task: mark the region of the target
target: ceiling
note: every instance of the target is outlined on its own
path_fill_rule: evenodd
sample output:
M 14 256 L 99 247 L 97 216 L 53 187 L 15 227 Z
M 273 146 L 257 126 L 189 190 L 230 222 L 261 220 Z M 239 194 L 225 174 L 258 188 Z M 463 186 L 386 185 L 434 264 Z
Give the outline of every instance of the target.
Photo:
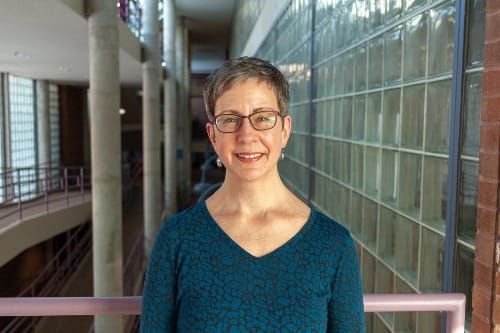
M 88 27 L 86 19 L 74 8 L 83 7 L 83 0 L 10 0 L 1 2 L 0 21 L 0 72 L 38 79 L 45 79 L 59 83 L 87 85 L 89 68 L 88 53 Z M 191 69 L 193 73 L 208 73 L 220 65 L 225 59 L 229 42 L 231 21 L 236 0 L 176 0 L 177 15 L 185 17 L 185 23 L 188 28 L 191 57 Z M 140 85 L 142 80 L 142 64 L 122 48 L 120 52 L 120 78 L 123 85 Z

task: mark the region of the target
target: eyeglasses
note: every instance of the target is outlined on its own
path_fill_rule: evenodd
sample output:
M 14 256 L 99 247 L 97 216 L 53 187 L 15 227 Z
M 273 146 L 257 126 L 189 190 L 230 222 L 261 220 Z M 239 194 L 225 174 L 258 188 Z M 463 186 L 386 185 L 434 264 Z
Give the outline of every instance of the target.
M 248 116 L 243 116 L 236 114 L 221 114 L 215 117 L 214 123 L 217 128 L 220 132 L 227 133 L 233 133 L 239 130 L 243 122 L 243 119 L 248 118 L 251 125 L 255 130 L 262 131 L 272 129 L 276 125 L 277 119 L 281 114 L 277 111 L 260 111 L 252 114 Z

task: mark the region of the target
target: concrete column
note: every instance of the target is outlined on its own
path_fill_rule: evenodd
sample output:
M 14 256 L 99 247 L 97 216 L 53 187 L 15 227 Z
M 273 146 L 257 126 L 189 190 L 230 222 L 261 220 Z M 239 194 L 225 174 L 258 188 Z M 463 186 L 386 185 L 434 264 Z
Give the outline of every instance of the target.
M 184 208 L 186 204 L 186 193 L 185 189 L 186 179 L 186 169 L 185 160 L 186 156 L 185 145 L 185 134 L 186 130 L 185 125 L 185 115 L 186 111 L 185 106 L 185 97 L 186 99 L 184 69 L 185 64 L 184 59 L 185 55 L 184 40 L 184 25 L 185 19 L 182 17 L 177 17 L 176 23 L 175 40 L 175 62 L 176 68 L 178 108 L 177 109 L 177 151 L 179 152 L 177 158 L 177 192 L 179 196 L 178 202 L 180 207 Z
M 160 151 L 160 75 L 161 71 L 160 60 L 160 52 L 158 40 L 159 33 L 158 10 L 158 0 L 147 0 L 143 2 L 143 30 L 142 34 L 144 41 L 145 58 L 143 64 L 143 146 L 144 222 L 145 252 L 146 259 L 149 257 L 155 236 L 161 225 L 161 201 L 160 196 L 161 192 Z
M 185 116 L 184 152 L 185 178 L 185 190 L 186 198 L 189 202 L 191 195 L 191 190 L 192 186 L 191 182 L 192 160 L 192 144 L 191 146 L 192 126 L 191 101 L 191 78 L 190 55 L 189 39 L 187 25 L 184 28 L 184 86 L 185 96 L 184 100 L 185 110 L 184 114 Z
M 42 167 L 48 167 L 50 162 L 50 120 L 49 99 L 50 101 L 49 92 L 49 83 L 45 80 L 36 80 L 36 99 L 37 121 L 37 131 L 38 165 Z
M 89 0 L 90 15 L 88 19 L 89 35 L 89 92 L 91 147 L 92 193 L 93 260 L 94 296 L 121 296 L 123 292 L 123 284 L 122 271 L 123 266 L 122 251 L 122 214 L 121 191 L 121 155 L 120 118 L 119 111 L 120 99 L 118 22 L 116 0 Z M 95 317 L 95 332 L 123 332 L 123 316 L 106 316 L 100 315 Z
M 176 77 L 175 54 L 175 34 L 176 26 L 175 19 L 176 15 L 174 1 L 172 0 L 165 0 L 163 6 L 164 11 L 163 16 L 164 20 L 163 24 L 164 48 L 164 57 L 167 73 L 167 77 L 164 83 L 164 151 L 165 201 L 165 207 L 164 216 L 168 217 L 176 213 L 177 209 L 177 190 L 176 159 L 176 114 L 177 110 L 176 91 Z

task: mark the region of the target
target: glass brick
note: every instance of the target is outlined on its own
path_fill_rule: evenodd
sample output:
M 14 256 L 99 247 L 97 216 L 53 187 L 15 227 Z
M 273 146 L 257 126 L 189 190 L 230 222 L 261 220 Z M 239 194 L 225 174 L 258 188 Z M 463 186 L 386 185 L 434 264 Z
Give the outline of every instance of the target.
M 333 126 L 334 124 L 333 131 L 333 136 L 338 138 L 342 137 L 343 128 L 342 127 L 343 123 L 342 119 L 343 111 L 343 103 L 342 98 L 338 98 L 334 100 L 333 101 Z
M 364 170 L 365 172 L 364 177 L 365 193 L 370 196 L 374 198 L 378 198 L 379 186 L 379 170 L 381 166 L 380 159 L 380 152 L 378 148 L 366 146 L 365 149 L 365 163 Z
M 428 1 L 426 0 L 405 0 L 404 3 L 404 10 L 405 12 L 409 12 L 423 5 Z
M 395 249 L 396 241 L 396 230 L 397 216 L 395 212 L 385 207 L 380 206 L 380 219 L 378 233 L 378 254 L 387 265 L 395 269 L 395 254 L 398 250 Z
M 381 188 L 381 200 L 385 203 L 389 205 L 394 207 L 396 206 L 397 192 L 397 179 L 399 170 L 398 169 L 398 152 L 390 150 L 384 149 L 382 151 L 382 166 L 381 171 L 382 175 Z
M 359 95 L 355 97 L 354 102 L 353 120 L 352 139 L 355 140 L 364 140 L 365 120 L 365 113 L 366 99 L 365 95 Z
M 397 250 L 395 254 L 396 267 L 396 271 L 402 275 L 416 289 L 418 285 L 417 277 L 418 269 L 418 255 L 419 251 L 420 229 L 418 224 L 398 214 L 396 227 L 395 246 Z
M 403 101 L 402 118 L 401 141 L 401 146 L 408 148 L 418 149 L 422 149 L 423 139 L 424 109 L 425 97 L 425 85 L 421 84 L 422 85 L 414 85 L 403 88 Z
M 352 144 L 352 186 L 360 190 L 363 188 L 363 180 L 364 160 L 364 146 L 356 144 Z
M 480 124 L 481 120 L 482 90 L 482 81 L 483 73 L 471 73 L 466 75 L 465 84 L 465 96 L 463 121 L 462 142 L 462 154 L 472 156 L 479 157 Z
M 429 25 L 429 67 L 428 72 L 430 76 L 438 74 L 447 73 L 451 72 L 453 63 L 454 36 L 455 20 L 455 9 L 454 2 L 449 2 L 444 5 L 430 10 L 429 15 L 430 24 Z
M 363 248 L 362 267 L 362 274 L 363 293 L 371 294 L 375 292 L 375 259 L 370 252 Z
M 428 151 L 438 153 L 447 153 L 449 148 L 449 122 L 451 102 L 451 80 L 445 80 L 436 82 L 429 83 L 428 88 L 427 115 L 425 136 L 426 138 L 425 149 Z
M 420 210 L 421 183 L 422 171 L 421 161 L 422 157 L 419 155 L 400 152 L 399 185 L 399 189 L 397 203 L 399 209 L 412 217 L 418 218 Z
M 427 224 L 435 228 L 444 232 L 446 223 L 446 216 L 448 167 L 448 160 L 446 159 L 430 157 L 424 157 L 424 172 L 423 185 L 424 191 L 422 207 L 422 221 Z
M 373 332 L 378 333 L 391 333 L 391 331 L 386 325 L 379 317 L 375 315 L 374 317 L 373 328 Z
M 343 92 L 345 93 L 349 93 L 353 92 L 354 88 L 354 57 L 352 52 L 349 52 L 345 55 L 343 63 L 344 64 L 343 69 L 343 75 L 344 87 Z
M 363 206 L 363 216 L 362 237 L 363 243 L 369 248 L 373 251 L 375 251 L 376 243 L 377 218 L 378 216 L 377 212 L 378 206 L 374 201 L 365 198 Z
M 367 58 L 366 45 L 362 45 L 357 47 L 355 51 L 355 67 L 354 71 L 355 71 L 354 77 L 355 83 L 355 91 L 362 91 L 366 89 L 367 85 Z
M 383 1 L 375 0 L 369 0 L 369 9 L 368 26 L 368 30 L 371 31 L 375 30 L 380 27 L 383 23 L 384 15 L 385 4 Z
M 324 171 L 324 164 L 325 148 L 324 139 L 320 137 L 321 138 L 315 137 L 317 138 L 313 138 L 313 144 L 315 149 L 314 154 L 314 160 L 313 167 L 317 169 L 317 170 Z
M 468 68 L 482 66 L 484 53 L 485 24 L 486 0 L 469 0 L 467 3 L 467 27 L 466 64 Z
M 458 243 L 457 249 L 457 253 L 455 259 L 455 266 L 454 279 L 455 283 L 454 290 L 455 292 L 464 293 L 466 296 L 467 301 L 466 304 L 466 329 L 470 331 L 471 327 L 472 307 L 472 295 L 474 271 L 474 260 L 475 256 L 474 251 Z
M 353 110 L 352 112 L 353 106 L 353 98 L 351 97 L 344 97 L 342 100 L 342 118 L 341 125 L 342 123 L 341 133 L 341 137 L 344 139 L 351 139 L 352 135 L 352 120 Z
M 425 77 L 427 45 L 427 14 L 423 13 L 423 14 L 418 15 L 405 23 L 403 43 L 404 53 L 404 62 L 403 77 L 404 81 L 417 79 Z
M 438 312 L 417 312 L 417 318 L 418 328 L 417 333 L 438 333 L 442 332 L 441 325 L 441 314 Z
M 444 237 L 426 228 L 422 228 L 422 241 L 420 249 L 421 253 L 420 257 L 421 259 L 419 289 L 423 292 L 434 293 L 438 293 L 442 292 L 443 267 L 444 255 Z
M 380 142 L 381 132 L 381 93 L 372 93 L 367 96 L 366 120 L 365 140 L 369 142 L 373 142 L 377 143 Z
M 400 89 L 393 89 L 384 91 L 382 123 L 383 124 L 382 135 L 382 143 L 392 146 L 399 146 L 400 118 L 400 98 L 401 96 Z
M 461 164 L 459 184 L 458 215 L 458 237 L 463 240 L 471 244 L 475 244 L 476 226 L 477 204 L 478 174 L 478 162 L 468 161 L 462 160 Z
M 350 185 L 351 181 L 351 144 L 347 142 L 341 142 L 340 145 L 340 149 L 341 159 L 335 162 L 340 164 L 340 180 L 344 183 Z
M 387 268 L 382 262 L 378 261 L 376 263 L 376 294 L 394 294 L 395 288 L 394 273 Z M 392 326 L 394 318 L 394 313 L 390 312 L 380 313 L 380 314 L 389 325 Z
M 380 87 L 382 82 L 383 57 L 384 47 L 383 48 L 384 43 L 383 36 L 370 41 L 369 44 L 369 57 L 368 55 L 369 69 L 368 78 L 369 88 L 373 88 Z
M 362 231 L 362 226 L 363 216 L 362 218 L 363 210 L 363 197 L 355 192 L 353 192 L 351 201 L 350 220 L 351 220 L 350 227 L 350 232 L 357 238 L 361 239 Z
M 402 26 L 398 26 L 385 34 L 384 59 L 384 83 L 387 85 L 401 80 L 401 73 L 402 51 Z

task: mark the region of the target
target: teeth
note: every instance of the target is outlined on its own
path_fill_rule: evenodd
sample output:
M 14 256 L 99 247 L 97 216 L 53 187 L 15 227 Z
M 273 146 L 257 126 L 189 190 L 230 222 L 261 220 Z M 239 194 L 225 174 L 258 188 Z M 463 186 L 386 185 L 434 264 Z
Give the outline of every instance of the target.
M 256 158 L 260 156 L 262 154 L 258 153 L 253 153 L 255 154 L 237 154 L 239 157 L 244 158 Z

